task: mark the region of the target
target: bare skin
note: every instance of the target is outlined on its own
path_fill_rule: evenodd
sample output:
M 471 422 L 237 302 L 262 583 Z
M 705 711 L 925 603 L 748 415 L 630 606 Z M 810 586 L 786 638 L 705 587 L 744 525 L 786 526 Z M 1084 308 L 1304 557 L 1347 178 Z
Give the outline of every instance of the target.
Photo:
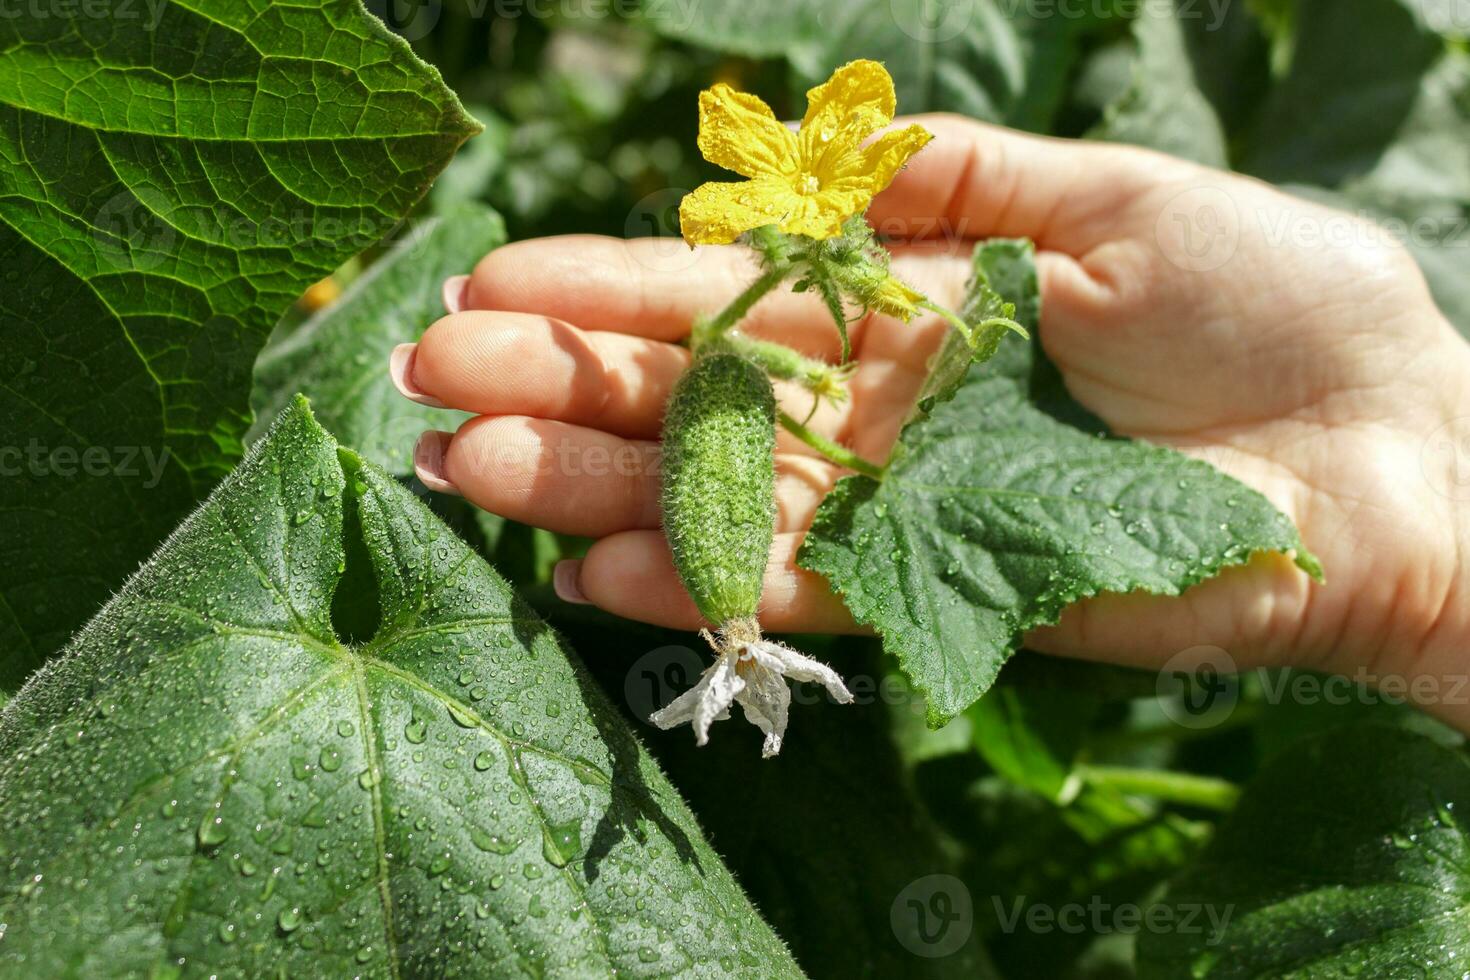
M 1470 435 L 1470 350 L 1435 306 L 1411 256 L 1365 222 L 1284 195 L 1266 185 L 1136 149 L 1029 137 L 950 116 L 915 117 L 937 137 L 874 203 L 869 220 L 894 241 L 895 272 L 947 305 L 958 303 L 975 239 L 1026 235 L 1038 245 L 1044 316 L 1041 340 L 1075 397 L 1117 430 L 1203 458 L 1262 492 L 1295 521 L 1326 570 L 1327 584 L 1314 584 L 1282 556 L 1263 557 L 1177 597 L 1105 596 L 1080 603 L 1027 642 L 1044 651 L 1151 666 L 1200 644 L 1225 648 L 1241 668 L 1269 663 L 1437 682 L 1417 699 L 1452 723 L 1469 728 L 1470 694 L 1449 695 L 1470 641 L 1470 582 L 1465 574 L 1470 496 L 1451 449 Z M 656 453 L 661 408 L 689 355 L 678 343 L 697 314 L 716 311 L 754 277 L 754 260 L 738 246 L 676 253 L 670 243 L 573 236 L 516 243 L 484 257 L 471 277 L 446 283 L 447 315 L 395 358 L 395 377 L 404 393 L 477 414 L 454 434 L 426 435 L 417 457 L 423 482 L 521 522 L 598 539 L 584 560 L 557 568 L 558 592 L 629 618 L 681 628 L 703 625 L 674 573 L 659 525 Z M 946 327 L 936 316 L 909 323 L 872 315 L 852 328 L 857 370 L 847 405 L 819 410 L 812 426 L 872 460 L 884 460 Z M 783 433 L 778 446 L 778 526 L 760 616 L 771 632 L 847 632 L 855 624 L 822 578 L 795 567 L 794 555 L 824 493 L 843 472 Z M 812 297 L 782 292 L 759 302 L 747 331 L 835 360 L 839 342 L 826 313 Z M 780 392 L 786 410 L 804 417 L 810 399 L 795 390 Z

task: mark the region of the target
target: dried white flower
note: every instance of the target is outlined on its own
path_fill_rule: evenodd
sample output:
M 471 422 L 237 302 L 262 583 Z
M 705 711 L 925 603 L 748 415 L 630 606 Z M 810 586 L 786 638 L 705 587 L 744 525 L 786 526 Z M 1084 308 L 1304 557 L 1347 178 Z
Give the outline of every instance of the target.
M 769 759 L 780 751 L 786 727 L 791 696 L 786 679 L 821 683 L 837 703 L 848 704 L 854 699 L 838 674 L 826 665 L 780 643 L 764 639 L 754 625 L 741 622 L 728 625 L 717 638 L 703 632 L 717 653 L 716 661 L 703 674 L 695 686 L 652 715 L 651 722 L 666 730 L 685 723 L 692 724 L 698 745 L 706 745 L 711 723 L 728 718 L 731 702 L 740 704 L 747 719 L 765 734 L 762 756 Z

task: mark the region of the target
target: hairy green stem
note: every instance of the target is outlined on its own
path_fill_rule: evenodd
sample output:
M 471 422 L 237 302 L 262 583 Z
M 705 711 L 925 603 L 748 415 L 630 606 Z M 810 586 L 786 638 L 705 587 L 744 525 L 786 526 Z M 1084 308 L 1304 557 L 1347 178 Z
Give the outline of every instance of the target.
M 1080 766 L 1077 771 L 1085 782 L 1098 786 L 1105 786 L 1126 794 L 1152 797 L 1163 801 L 1222 812 L 1227 812 L 1233 809 L 1240 795 L 1239 787 L 1225 780 L 1180 772 L 1105 766 Z
M 716 339 L 706 339 L 704 343 L 736 354 L 754 362 L 765 370 L 771 377 L 798 383 L 820 397 L 842 400 L 847 396 L 842 384 L 851 373 L 853 365 L 838 367 L 806 356 L 783 344 L 749 337 L 734 330 Z
M 804 424 L 785 412 L 778 410 L 778 418 L 782 426 L 802 441 L 832 462 L 866 476 L 879 480 L 884 476 L 885 468 L 867 460 L 837 443 L 811 430 Z
M 789 264 L 777 264 L 767 270 L 720 312 L 702 324 L 696 342 L 707 342 L 721 336 L 742 319 L 758 301 L 788 277 L 794 267 Z
M 968 343 L 973 344 L 974 335 L 977 330 L 993 326 L 1002 326 L 1017 333 L 1022 337 L 1029 339 L 1029 332 L 1019 324 L 1009 318 L 993 317 L 973 326 L 965 322 L 962 317 L 942 305 L 924 298 L 917 305 L 938 314 L 958 330 Z

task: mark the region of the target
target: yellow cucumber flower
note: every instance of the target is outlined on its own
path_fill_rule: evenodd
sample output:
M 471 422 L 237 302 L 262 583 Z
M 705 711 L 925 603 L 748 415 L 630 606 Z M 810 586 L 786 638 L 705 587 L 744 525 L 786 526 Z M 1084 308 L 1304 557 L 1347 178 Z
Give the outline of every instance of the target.
M 680 208 L 681 233 L 690 244 L 728 244 L 748 230 L 776 223 L 782 231 L 822 240 L 840 235 L 844 220 L 865 210 L 874 196 L 886 187 L 906 161 L 933 137 L 918 125 L 885 134 L 865 146 L 864 141 L 891 122 L 897 107 L 892 79 L 880 63 L 861 59 L 842 66 L 824 83 L 807 91 L 808 108 L 798 133 L 787 129 L 761 99 L 720 83 L 701 93 L 698 145 L 707 160 L 750 179 L 740 182 L 707 182 L 683 198 Z

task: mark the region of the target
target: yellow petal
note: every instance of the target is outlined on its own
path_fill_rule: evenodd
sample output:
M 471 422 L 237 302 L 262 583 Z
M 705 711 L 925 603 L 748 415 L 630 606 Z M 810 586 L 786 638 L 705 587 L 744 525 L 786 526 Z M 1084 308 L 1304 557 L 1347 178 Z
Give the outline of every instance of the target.
M 806 195 L 793 195 L 793 206 L 780 224 L 781 230 L 790 234 L 798 234 L 821 240 L 832 238 L 841 234 L 843 223 L 854 211 L 845 210 L 852 202 L 849 195 L 836 196 L 828 194 Z M 865 204 L 859 204 L 856 210 L 861 210 Z
M 698 146 L 705 158 L 720 166 L 749 177 L 784 175 L 793 173 L 797 166 L 796 136 L 777 120 L 769 106 L 756 96 L 736 91 L 721 82 L 700 94 Z
M 872 182 L 872 193 L 876 194 L 886 188 L 906 162 L 933 139 L 933 135 L 921 126 L 913 125 L 904 129 L 885 133 L 862 150 L 862 171 Z
M 896 95 L 891 77 L 880 63 L 869 60 L 857 60 L 842 66 L 824 83 L 807 91 L 808 107 L 802 123 L 799 138 L 801 158 L 806 168 L 810 171 L 835 144 L 854 146 L 891 121 L 896 111 Z
M 781 222 L 796 207 L 797 196 L 787 182 L 778 177 L 765 177 L 739 182 L 707 182 L 685 196 L 680 203 L 679 214 L 682 235 L 689 244 L 728 244 L 745 232 L 766 225 Z

